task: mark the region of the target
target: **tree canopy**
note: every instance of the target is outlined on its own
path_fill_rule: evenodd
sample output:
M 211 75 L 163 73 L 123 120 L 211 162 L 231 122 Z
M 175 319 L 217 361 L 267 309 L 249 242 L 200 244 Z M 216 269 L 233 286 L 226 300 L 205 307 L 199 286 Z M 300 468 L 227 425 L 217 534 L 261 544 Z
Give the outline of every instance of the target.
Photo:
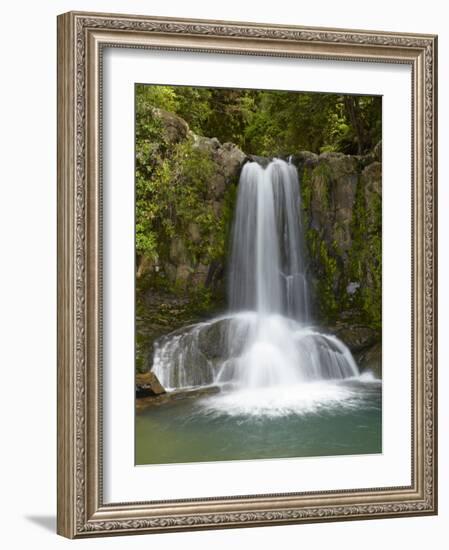
M 181 116 L 195 133 L 209 137 L 215 137 L 221 142 L 233 142 L 248 154 L 267 156 L 284 155 L 304 150 L 317 153 L 331 151 L 362 155 L 367 153 L 381 140 L 381 96 L 348 95 L 323 93 L 213 88 L 204 88 L 181 86 L 137 85 L 137 111 L 140 104 L 150 104 Z

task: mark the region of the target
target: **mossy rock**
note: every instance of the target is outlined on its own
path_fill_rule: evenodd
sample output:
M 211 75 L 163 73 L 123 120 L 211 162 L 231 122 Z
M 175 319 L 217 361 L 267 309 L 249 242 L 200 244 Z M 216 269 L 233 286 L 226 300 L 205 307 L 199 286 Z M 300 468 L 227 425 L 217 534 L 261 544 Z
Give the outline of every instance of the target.
M 336 336 L 346 344 L 353 353 L 361 352 L 371 347 L 379 341 L 380 335 L 378 331 L 370 327 L 361 325 L 357 325 L 355 326 L 347 326 L 335 329 Z

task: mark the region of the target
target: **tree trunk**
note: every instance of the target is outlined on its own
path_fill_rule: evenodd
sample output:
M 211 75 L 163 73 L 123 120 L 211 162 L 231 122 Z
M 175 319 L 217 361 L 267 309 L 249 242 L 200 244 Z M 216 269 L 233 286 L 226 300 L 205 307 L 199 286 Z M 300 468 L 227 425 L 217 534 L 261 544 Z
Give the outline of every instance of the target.
M 361 118 L 361 114 L 360 109 L 358 103 L 358 98 L 355 96 L 344 96 L 344 103 L 347 114 L 350 121 L 354 129 L 356 134 L 357 148 L 357 155 L 363 155 L 365 148 L 365 134 Z

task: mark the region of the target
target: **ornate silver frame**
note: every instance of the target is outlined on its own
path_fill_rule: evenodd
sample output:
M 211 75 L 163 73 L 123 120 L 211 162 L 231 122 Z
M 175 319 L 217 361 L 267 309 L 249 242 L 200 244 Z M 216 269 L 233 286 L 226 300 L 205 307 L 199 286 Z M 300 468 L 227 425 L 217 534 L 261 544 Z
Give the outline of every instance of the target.
M 345 30 L 230 22 L 71 12 L 58 16 L 58 514 L 57 529 L 59 534 L 72 538 L 105 535 L 236 527 L 436 514 L 437 510 L 437 360 L 437 288 L 436 178 L 437 36 L 429 35 Z M 369 61 L 409 64 L 412 69 L 413 177 L 412 278 L 413 282 L 412 387 L 412 485 L 404 487 L 264 495 L 134 503 L 104 504 L 102 494 L 102 458 L 101 243 L 101 68 L 102 48 L 106 46 L 148 48 L 336 60 Z

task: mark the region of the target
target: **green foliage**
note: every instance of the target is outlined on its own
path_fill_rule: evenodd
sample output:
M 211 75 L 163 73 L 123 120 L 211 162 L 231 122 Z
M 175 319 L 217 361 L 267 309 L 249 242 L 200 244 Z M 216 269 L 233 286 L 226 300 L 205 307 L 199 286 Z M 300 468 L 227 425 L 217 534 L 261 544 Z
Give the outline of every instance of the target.
M 330 323 L 335 323 L 343 311 L 354 322 L 359 322 L 376 329 L 381 329 L 382 253 L 381 226 L 382 215 L 380 194 L 369 192 L 369 202 L 365 196 L 367 181 L 363 175 L 358 178 L 350 227 L 351 244 L 349 250 L 341 250 L 342 236 L 339 232 L 345 230 L 334 218 L 331 196 L 332 180 L 334 176 L 331 172 L 329 164 L 321 162 L 314 167 L 304 167 L 301 176 L 301 196 L 304 226 L 308 229 L 306 233 L 306 243 L 313 278 L 315 300 L 321 320 Z M 321 215 L 330 217 L 327 229 L 323 227 L 315 228 L 312 223 L 312 197 L 314 202 L 318 203 Z M 361 285 L 352 293 L 348 293 L 347 288 L 350 282 Z
M 380 141 L 381 137 L 382 124 L 381 109 L 382 105 L 381 98 L 377 96 L 348 96 L 342 96 L 345 115 L 346 125 L 345 129 L 338 138 L 336 142 L 339 151 L 349 154 L 357 154 L 361 155 L 368 152 Z
M 363 139 L 362 152 L 368 152 L 381 138 L 381 98 L 356 96 L 352 103 L 347 104 L 347 97 L 336 94 L 277 92 L 258 92 L 255 103 L 256 109 L 250 121 L 245 134 L 244 148 L 250 153 L 270 156 L 286 154 L 293 151 L 306 150 L 318 153 L 323 152 L 335 152 L 354 153 L 358 152 L 358 141 Z M 356 128 L 348 105 L 358 110 L 356 122 L 360 122 Z
M 192 124 L 193 117 L 198 124 L 206 111 L 201 108 L 201 101 L 209 94 L 208 90 L 183 88 L 184 96 L 176 95 L 171 87 L 151 86 L 138 86 L 136 92 L 136 249 L 139 263 L 144 257 L 152 275 L 138 284 L 181 294 L 188 290 L 194 304 L 196 288 L 187 288 L 187 277 L 180 281 L 166 273 L 160 266 L 180 263 L 209 266 L 216 260 L 223 261 L 228 244 L 228 238 L 235 201 L 235 185 L 229 182 L 219 209 L 215 208 L 211 196 L 211 182 L 216 169 L 210 152 L 195 145 L 193 136 L 179 141 L 170 139 L 160 117 L 155 110 L 155 103 L 157 108 L 186 109 L 189 102 L 196 102 L 200 105 L 190 113 Z M 205 304 L 203 295 L 198 303 Z
M 211 101 L 213 91 L 205 88 L 180 87 L 175 89 L 178 104 L 178 108 L 174 111 L 186 121 L 193 132 L 200 134 L 210 118 L 213 114 L 212 110 L 213 108 Z
M 165 188 L 169 178 L 169 174 L 163 160 L 168 148 L 169 143 L 161 122 L 153 113 L 153 103 L 164 104 L 168 108 L 174 108 L 175 104 L 174 92 L 171 87 L 159 86 L 152 87 L 140 85 L 136 86 L 136 224 L 136 250 L 138 254 L 145 255 L 155 262 L 158 258 L 158 235 L 155 229 L 155 220 L 159 217 L 160 206 L 151 199 L 156 192 L 160 181 Z
M 375 328 L 381 328 L 382 273 L 381 208 L 381 199 L 379 195 L 373 194 L 370 205 L 366 205 L 363 182 L 359 181 L 356 192 L 351 228 L 353 243 L 349 273 L 351 280 L 364 282 L 354 296 L 353 304 L 360 313 L 362 318 Z
M 199 262 L 204 255 L 213 258 L 223 252 L 222 247 L 216 249 L 214 239 L 215 233 L 222 233 L 222 220 L 206 203 L 209 182 L 214 170 L 213 162 L 205 153 L 194 147 L 191 141 L 187 140 L 173 146 L 170 156 L 163 158 L 153 170 L 150 179 L 144 178 L 137 168 L 136 234 L 137 252 L 144 253 L 155 261 L 168 255 L 169 251 L 169 244 L 175 236 L 179 236 L 185 241 L 184 243 L 193 260 Z M 196 224 L 202 239 L 198 242 L 189 237 L 190 224 Z
M 151 108 L 156 107 L 161 108 L 167 111 L 176 112 L 180 106 L 177 93 L 175 88 L 171 86 L 153 85 L 148 85 L 138 84 L 136 87 L 136 123 L 141 125 L 142 119 L 150 118 Z
M 331 176 L 332 178 L 331 170 L 328 164 L 323 163 L 319 163 L 313 170 L 311 176 L 313 179 L 315 187 L 315 191 L 318 195 L 318 199 L 324 208 L 328 209 L 330 205 L 331 200 L 330 196 L 331 192 Z
M 279 91 L 277 92 L 259 92 L 257 99 L 257 108 L 247 129 L 245 144 L 247 150 L 252 153 L 266 155 L 280 155 L 290 151 L 308 150 L 319 153 L 320 148 L 328 144 L 331 134 L 329 126 L 331 113 L 338 109 L 337 96 L 329 94 L 297 93 Z
M 338 298 L 337 288 L 339 272 L 334 245 L 329 247 L 326 241 L 317 230 L 310 228 L 307 232 L 306 239 L 310 256 L 313 260 L 314 270 L 317 276 L 315 282 L 315 289 L 321 319 L 331 322 L 335 321 L 341 309 L 341 304 Z
M 173 112 L 184 118 L 195 133 L 209 137 L 215 137 L 221 142 L 233 142 L 249 154 L 268 156 L 280 156 L 302 150 L 317 152 L 343 152 L 347 154 L 366 153 L 381 139 L 381 98 L 373 96 L 349 96 L 334 94 L 303 92 L 252 90 L 158 86 L 139 85 L 136 91 L 142 103 Z
M 301 174 L 299 174 L 300 186 L 300 195 L 301 209 L 302 223 L 303 227 L 308 227 L 310 224 L 310 212 L 312 196 L 311 177 L 311 171 L 305 166 Z
M 185 247 L 188 252 L 193 263 L 201 263 L 209 266 L 214 260 L 223 259 L 227 232 L 227 227 L 231 220 L 229 212 L 224 215 L 214 210 L 213 204 L 209 201 L 209 188 L 214 169 L 214 164 L 208 154 L 194 148 L 188 140 L 178 147 L 176 154 L 171 158 L 172 176 L 176 186 L 176 202 L 173 206 L 175 216 L 176 234 L 183 238 Z M 196 227 L 201 238 L 196 241 L 189 232 L 193 223 Z M 228 189 L 224 202 L 226 203 L 227 195 L 233 193 Z

